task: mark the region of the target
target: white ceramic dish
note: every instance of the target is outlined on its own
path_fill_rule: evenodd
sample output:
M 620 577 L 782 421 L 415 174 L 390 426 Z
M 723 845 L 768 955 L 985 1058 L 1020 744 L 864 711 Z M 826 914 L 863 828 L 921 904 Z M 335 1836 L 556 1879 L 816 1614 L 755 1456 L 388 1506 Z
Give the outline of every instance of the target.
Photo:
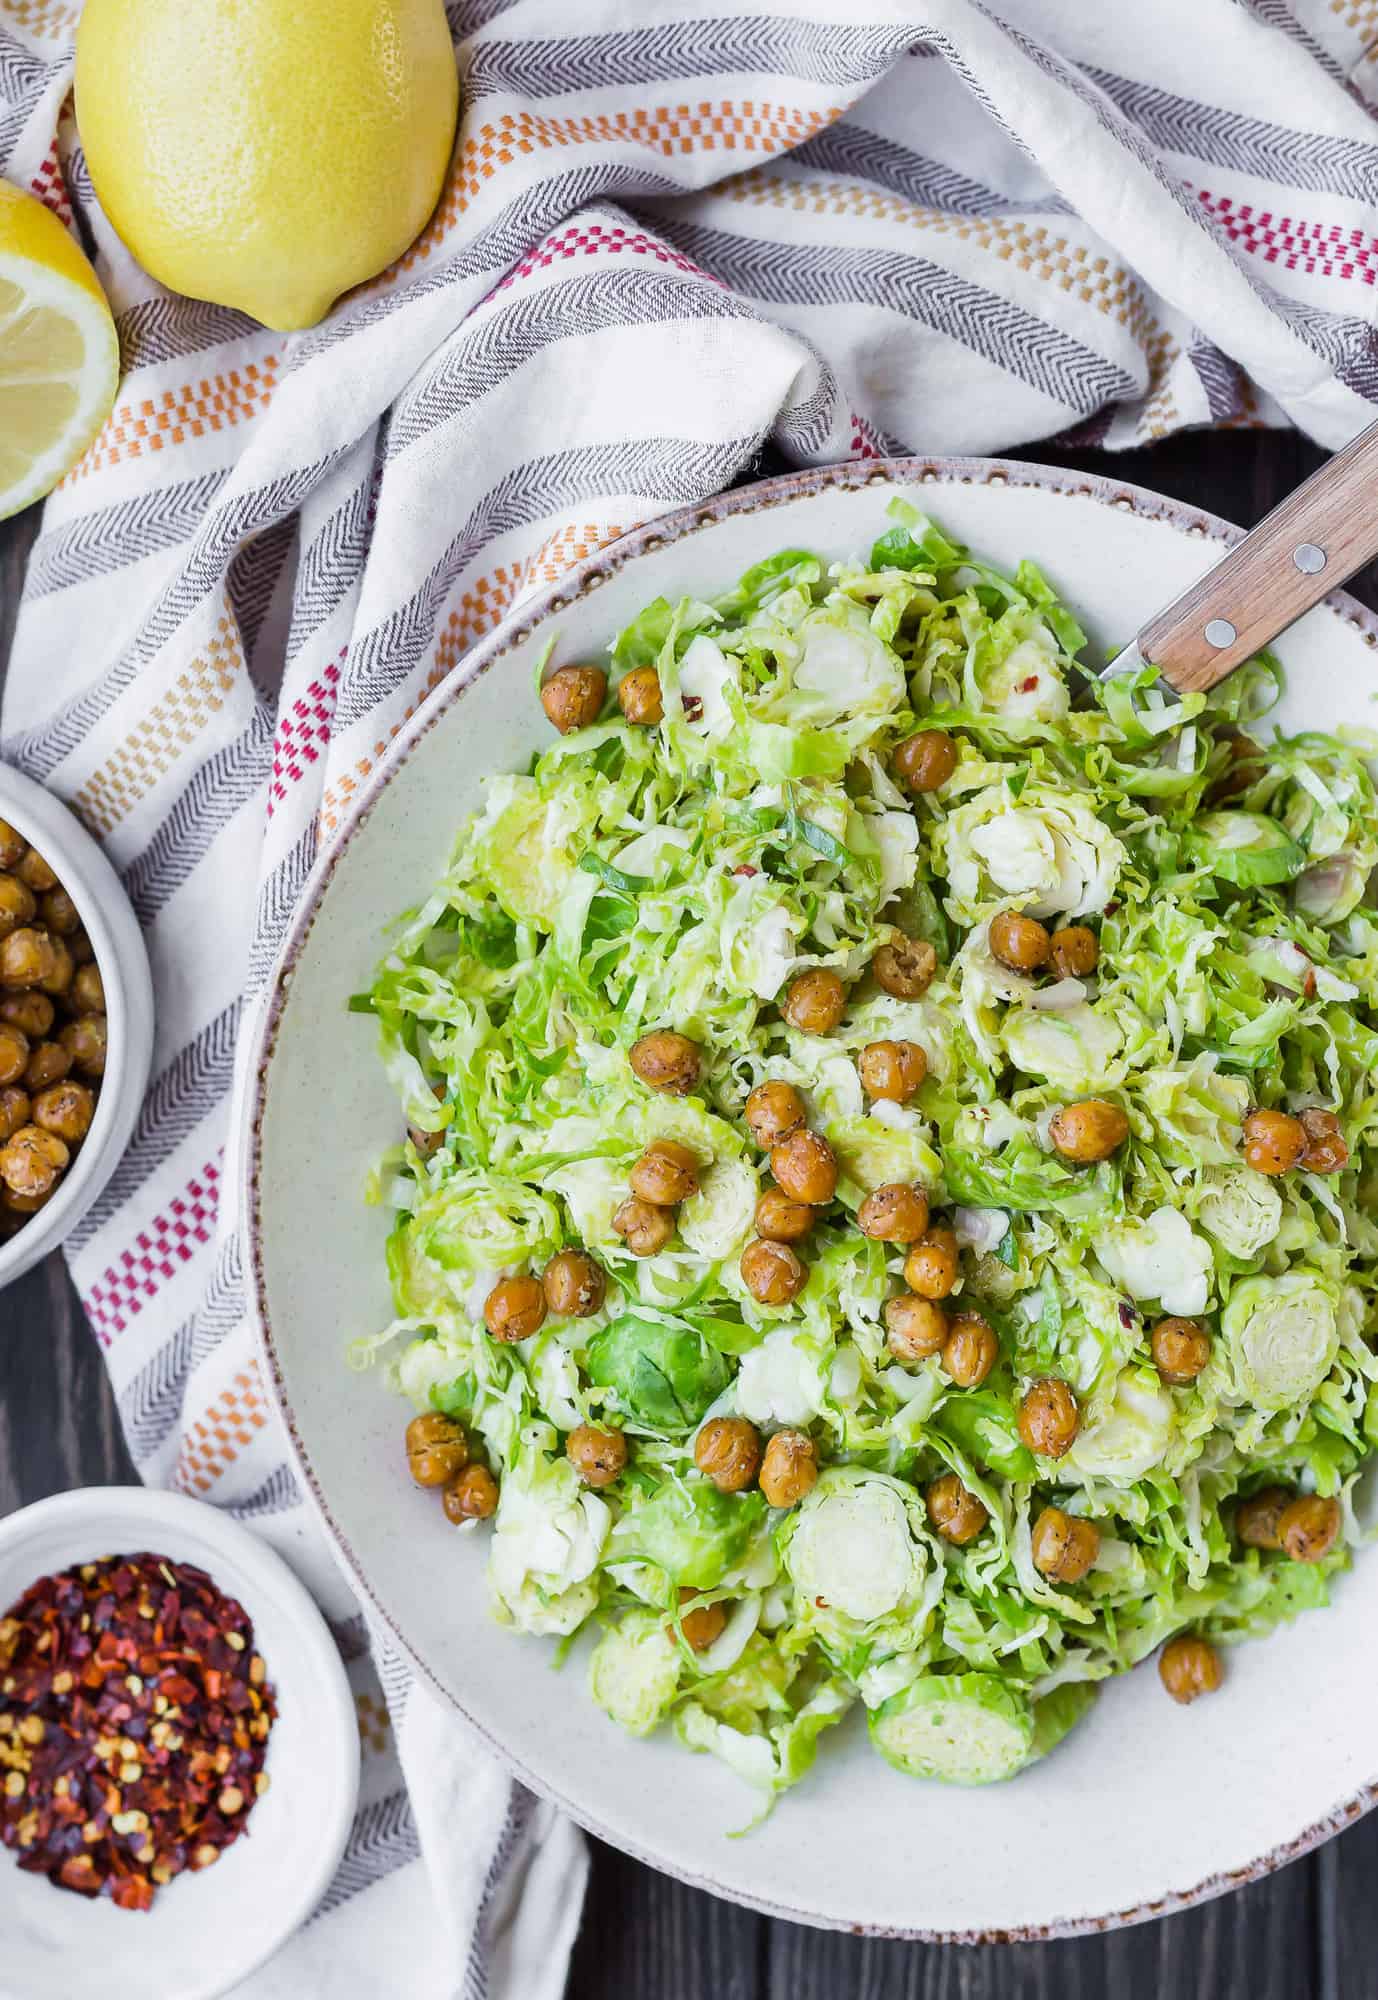
M 265 1760 L 271 1788 L 255 1805 L 246 1831 L 210 1870 L 182 1876 L 158 1894 L 149 1913 L 122 1912 L 106 1899 L 89 1901 L 20 1870 L 8 1850 L 0 1850 L 0 2000 L 69 2000 L 76 1994 L 140 1995 L 140 2000 L 215 2000 L 257 1969 L 311 1913 L 335 1871 L 351 1826 L 358 1786 L 359 1738 L 352 1697 L 338 1651 L 311 1597 L 275 1551 L 221 1512 L 184 1496 L 140 1488 L 109 1487 L 71 1492 L 37 1503 L 0 1522 L 0 1613 L 39 1577 L 108 1554 L 148 1551 L 197 1565 L 249 1612 L 279 1705 Z
M 741 492 L 651 525 L 582 567 L 477 648 L 407 728 L 362 795 L 347 835 L 321 863 L 294 926 L 261 1031 L 243 1171 L 265 1357 L 308 1487 L 353 1577 L 428 1678 L 529 1781 L 606 1839 L 682 1877 L 780 1916 L 882 1933 L 965 1939 L 1060 1934 L 1132 1921 L 1220 1892 L 1302 1851 L 1372 1803 L 1378 1748 L 1370 1664 L 1378 1645 L 1378 1554 L 1363 1558 L 1332 1609 L 1231 1655 L 1227 1693 L 1187 1711 L 1166 1702 L 1152 1667 L 1108 1685 L 1094 1713 L 1053 1756 L 1001 1787 L 923 1788 L 872 1756 L 856 1717 L 824 1742 L 816 1770 L 749 1839 L 725 1838 L 749 1816 L 751 1799 L 715 1759 L 689 1757 L 665 1732 L 643 1743 L 626 1738 L 588 1699 L 578 1659 L 552 1678 L 548 1643 L 518 1638 L 488 1622 L 483 1606 L 483 1536 L 454 1536 L 432 1499 L 409 1486 L 400 1445 L 405 1408 L 342 1364 L 346 1339 L 390 1317 L 382 1253 L 386 1216 L 360 1206 L 366 1171 L 398 1121 L 367 1022 L 345 1011 L 345 996 L 368 982 L 384 926 L 433 882 L 486 772 L 518 768 L 549 733 L 531 690 L 537 650 L 558 633 L 557 662 L 597 656 L 619 626 L 657 595 L 712 594 L 754 562 L 787 545 L 852 555 L 882 530 L 891 490 L 912 490 L 949 531 L 1003 564 L 1031 555 L 1064 591 L 1101 647 L 1117 644 L 1208 566 L 1235 532 L 1214 518 L 1109 481 L 998 461 L 910 461 L 802 475 Z M 1293 727 L 1369 717 L 1378 681 L 1378 622 L 1338 596 L 1296 626 L 1279 646 L 1292 680 L 1282 719 Z M 934 1826 L 960 1867 L 931 1866 Z
M 46 1256 L 92 1206 L 111 1177 L 131 1137 L 148 1080 L 153 1044 L 153 993 L 148 961 L 139 926 L 117 875 L 96 842 L 58 799 L 11 767 L 0 764 L 0 815 L 44 855 L 77 907 L 93 947 L 105 992 L 108 1030 L 107 1066 L 90 1132 L 52 1199 L 0 1248 L 0 1289 Z

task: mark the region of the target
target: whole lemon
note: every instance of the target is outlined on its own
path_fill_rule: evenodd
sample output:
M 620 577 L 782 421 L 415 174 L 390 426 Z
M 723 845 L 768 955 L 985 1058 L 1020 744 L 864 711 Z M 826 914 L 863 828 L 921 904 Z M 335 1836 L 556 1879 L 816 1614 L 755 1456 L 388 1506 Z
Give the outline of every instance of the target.
M 244 310 L 275 330 L 314 325 L 342 292 L 380 272 L 412 243 L 437 205 L 453 144 L 458 108 L 458 72 L 441 0 L 97 0 L 86 0 L 77 40 L 76 97 L 79 129 L 96 194 L 115 229 L 141 264 L 162 283 L 184 294 Z

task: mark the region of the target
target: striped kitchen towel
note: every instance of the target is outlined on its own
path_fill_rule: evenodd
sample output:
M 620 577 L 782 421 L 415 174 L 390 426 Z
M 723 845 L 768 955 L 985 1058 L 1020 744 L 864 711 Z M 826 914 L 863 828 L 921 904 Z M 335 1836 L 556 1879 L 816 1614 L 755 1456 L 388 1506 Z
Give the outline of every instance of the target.
M 107 427 L 48 504 L 29 568 L 5 700 L 3 753 L 60 793 L 107 844 L 146 930 L 160 1000 L 154 1077 L 130 1153 L 68 1252 L 141 1471 L 249 1518 L 308 1575 L 335 1620 L 355 1677 L 367 1776 L 350 1850 L 319 1917 L 254 1985 L 254 1996 L 392 1993 L 397 1936 L 406 1936 L 410 1993 L 554 2000 L 577 1922 L 585 1865 L 578 1835 L 494 1768 L 362 1626 L 303 1508 L 255 1361 L 225 1148 L 239 1039 L 308 871 L 400 725 L 522 594 L 657 511 L 712 494 L 747 470 L 765 440 L 800 465 L 914 449 L 982 452 L 1055 437 L 1127 447 L 1189 425 L 1291 423 L 1335 447 L 1371 418 L 1378 395 L 1378 138 L 1366 100 L 1378 91 L 1378 0 L 803 0 L 705 1 L 693 19 L 672 0 L 451 0 L 465 94 L 459 143 L 438 213 L 408 255 L 306 334 L 268 334 L 237 313 L 167 295 L 132 264 L 94 202 L 68 100 L 78 0 L 0 0 L 0 172 L 34 190 L 93 244 L 119 320 L 126 376 Z

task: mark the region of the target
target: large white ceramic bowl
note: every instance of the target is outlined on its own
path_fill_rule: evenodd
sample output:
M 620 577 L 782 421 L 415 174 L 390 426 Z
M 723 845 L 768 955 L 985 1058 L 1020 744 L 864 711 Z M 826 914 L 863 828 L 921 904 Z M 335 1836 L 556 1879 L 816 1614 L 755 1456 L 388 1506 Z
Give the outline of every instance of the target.
M 752 1801 L 716 1759 L 690 1756 L 668 1736 L 630 1740 L 589 1701 L 579 1655 L 555 1675 L 548 1642 L 519 1638 L 487 1622 L 481 1536 L 458 1536 L 406 1476 L 400 1438 L 406 1411 L 375 1381 L 346 1371 L 345 1342 L 389 1319 L 382 1212 L 361 1206 L 366 1171 L 399 1119 L 366 1019 L 345 1012 L 346 996 L 367 984 L 384 925 L 432 884 L 485 773 L 519 767 L 550 734 L 531 690 L 538 650 L 558 633 L 558 660 L 596 657 L 619 626 L 656 595 L 709 595 L 779 547 L 803 545 L 835 558 L 868 548 L 893 491 L 909 491 L 955 535 L 1005 565 L 1029 555 L 1050 573 L 1102 647 L 1126 641 L 1145 617 L 1215 561 L 1235 532 L 1216 519 L 1115 482 L 997 461 L 908 461 L 780 479 L 655 523 L 592 560 L 473 651 L 398 740 L 303 899 L 263 1027 L 244 1166 L 264 1352 L 307 1485 L 354 1580 L 429 1679 L 526 1779 L 607 1840 L 683 1878 L 775 1914 L 819 1924 L 929 1937 L 1043 1936 L 1127 1922 L 1214 1894 L 1297 1854 L 1367 1807 L 1378 1772 L 1378 1706 L 1372 1698 L 1372 1661 L 1378 1653 L 1378 1554 L 1361 1558 L 1330 1610 L 1232 1654 L 1226 1692 L 1186 1711 L 1166 1701 L 1152 1665 L 1107 1687 L 1091 1716 L 1054 1755 L 1004 1785 L 974 1790 L 926 1786 L 899 1775 L 870 1752 L 858 1716 L 824 1741 L 815 1771 L 749 1839 L 729 1840 Z M 1279 645 L 1291 679 L 1283 722 L 1318 726 L 1370 717 L 1378 679 L 1378 624 L 1338 596 L 1311 613 Z

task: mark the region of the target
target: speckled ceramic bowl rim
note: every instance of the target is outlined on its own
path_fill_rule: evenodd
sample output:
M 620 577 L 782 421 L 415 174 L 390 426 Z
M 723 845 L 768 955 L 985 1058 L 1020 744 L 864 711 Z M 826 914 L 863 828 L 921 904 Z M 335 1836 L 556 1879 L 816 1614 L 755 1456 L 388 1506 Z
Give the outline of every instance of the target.
M 1105 1932 L 1184 1909 L 1255 1881 L 1307 1853 L 1378 1804 L 1378 1775 L 1307 1828 L 1242 1868 L 1206 1877 L 1188 1889 L 1114 1912 L 1002 1929 L 946 1930 L 828 1922 L 816 1913 L 745 1892 L 726 1879 L 673 1866 L 606 1827 L 586 1803 L 567 1797 L 528 1767 L 463 1707 L 416 1654 L 380 1600 L 318 1481 L 288 1399 L 267 1307 L 262 1249 L 261 1183 L 263 1119 L 269 1073 L 292 975 L 339 862 L 353 838 L 418 745 L 475 682 L 527 640 L 535 629 L 645 554 L 739 515 L 779 506 L 827 489 L 954 484 L 1032 487 L 1126 511 L 1229 546 L 1244 532 L 1212 513 L 1110 477 L 1004 459 L 917 456 L 899 459 L 858 461 L 773 478 L 655 518 L 574 567 L 558 583 L 531 598 L 470 651 L 404 726 L 354 801 L 350 815 L 314 869 L 279 955 L 250 1056 L 251 1091 L 240 1161 L 243 1212 L 248 1220 L 252 1305 L 259 1348 L 301 1479 L 354 1588 L 388 1627 L 419 1674 L 518 1777 L 600 1839 L 675 1878 L 776 1918 L 880 1937 L 935 1943 L 995 1943 L 1044 1940 Z M 1378 651 L 1378 619 L 1344 592 L 1334 591 L 1323 601 Z

